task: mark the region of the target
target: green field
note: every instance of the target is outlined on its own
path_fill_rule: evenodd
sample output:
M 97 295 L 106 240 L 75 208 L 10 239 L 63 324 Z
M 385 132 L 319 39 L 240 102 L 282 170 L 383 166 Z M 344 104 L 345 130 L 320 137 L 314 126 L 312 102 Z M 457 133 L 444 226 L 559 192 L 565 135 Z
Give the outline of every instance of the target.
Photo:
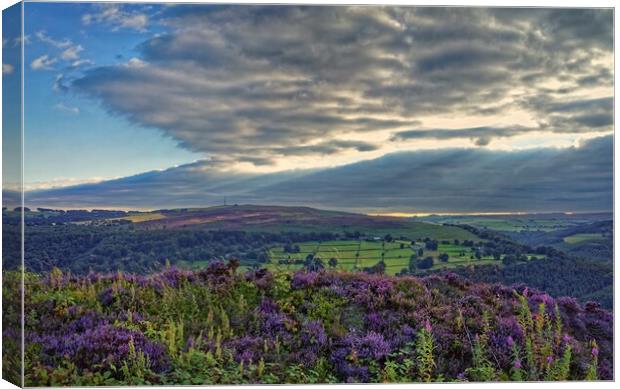
M 150 212 L 148 213 L 138 213 L 127 216 L 126 217 L 109 219 L 112 220 L 127 220 L 136 223 L 163 219 L 167 216 L 157 212 Z
M 604 239 L 604 238 L 603 234 L 599 233 L 579 233 L 564 238 L 564 242 L 568 244 L 577 244 L 582 243 L 588 241 L 595 241 Z
M 302 264 L 286 263 L 280 263 L 281 260 L 303 260 L 310 254 L 322 259 L 326 267 L 330 258 L 336 258 L 338 262 L 337 269 L 346 270 L 360 270 L 365 267 L 370 267 L 382 260 L 386 263 L 386 274 L 397 274 L 404 268 L 409 268 L 410 257 L 420 248 L 424 248 L 422 257 L 430 256 L 434 258 L 434 269 L 455 267 L 457 266 L 487 264 L 491 263 L 502 264 L 488 255 L 476 260 L 471 247 L 467 247 L 463 245 L 440 243 L 437 250 L 425 250 L 423 242 L 419 241 L 412 246 L 411 241 L 395 241 L 391 242 L 360 240 L 336 240 L 338 241 L 314 242 L 305 242 L 297 244 L 301 250 L 297 253 L 286 253 L 282 247 L 272 247 L 269 252 L 270 262 L 267 267 L 273 269 L 297 270 L 301 268 Z M 440 261 L 439 256 L 444 253 L 450 255 L 447 262 Z

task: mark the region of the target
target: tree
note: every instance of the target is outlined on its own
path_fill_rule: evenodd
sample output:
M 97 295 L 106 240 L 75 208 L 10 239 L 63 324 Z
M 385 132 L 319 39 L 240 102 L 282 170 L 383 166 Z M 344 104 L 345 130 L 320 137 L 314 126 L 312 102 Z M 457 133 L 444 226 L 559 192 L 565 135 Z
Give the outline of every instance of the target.
M 419 260 L 417 263 L 417 268 L 422 269 L 429 269 L 433 267 L 434 265 L 434 261 L 432 257 L 428 256 L 423 259 Z
M 425 246 L 427 250 L 436 251 L 438 248 L 438 242 L 435 240 L 430 240 L 425 243 Z
M 373 266 L 364 268 L 363 271 L 370 274 L 384 274 L 386 266 L 384 261 L 382 260 Z
M 418 257 L 416 253 L 412 254 L 410 258 L 409 263 L 408 269 L 410 273 L 415 273 L 417 262 Z
M 439 258 L 440 261 L 444 262 L 448 262 L 449 259 L 449 255 L 446 253 L 441 253 L 438 258 Z
M 328 263 L 330 267 L 334 268 L 337 267 L 338 263 L 338 260 L 336 258 L 332 257 L 333 258 L 330 258 Z
M 304 268 L 308 271 L 318 271 L 325 268 L 323 261 L 318 257 L 316 257 L 312 255 L 308 255 L 305 262 L 304 263 Z
M 384 274 L 386 267 L 386 265 L 384 261 L 383 260 L 379 262 L 373 267 L 373 269 L 375 274 Z
M 502 263 L 505 265 L 509 265 L 513 264 L 517 262 L 517 259 L 515 255 L 510 254 L 503 256 Z

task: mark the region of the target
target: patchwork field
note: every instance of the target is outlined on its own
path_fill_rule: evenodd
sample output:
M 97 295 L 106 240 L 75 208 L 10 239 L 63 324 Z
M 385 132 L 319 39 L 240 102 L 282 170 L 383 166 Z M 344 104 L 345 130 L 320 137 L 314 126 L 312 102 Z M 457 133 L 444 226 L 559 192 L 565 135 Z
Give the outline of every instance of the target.
M 431 256 L 434 261 L 433 269 L 448 268 L 459 266 L 489 264 L 501 264 L 501 261 L 495 260 L 492 256 L 484 255 L 477 259 L 474 254 L 475 249 L 460 244 L 448 243 L 439 243 L 436 250 L 427 250 L 421 240 L 416 242 L 397 240 L 393 242 L 360 240 L 336 240 L 321 242 L 302 242 L 291 246 L 300 250 L 293 252 L 286 252 L 283 246 L 274 247 L 269 250 L 270 261 L 266 266 L 271 269 L 297 270 L 303 266 L 302 262 L 310 255 L 322 260 L 326 267 L 329 267 L 329 260 L 334 257 L 337 261 L 336 269 L 345 270 L 360 270 L 366 267 L 371 267 L 383 260 L 386 266 L 385 273 L 392 275 L 409 268 L 410 258 L 421 249 L 423 254 L 417 256 L 421 258 Z M 439 259 L 442 254 L 448 254 L 448 260 L 443 262 Z M 543 256 L 529 255 L 530 258 L 538 258 Z

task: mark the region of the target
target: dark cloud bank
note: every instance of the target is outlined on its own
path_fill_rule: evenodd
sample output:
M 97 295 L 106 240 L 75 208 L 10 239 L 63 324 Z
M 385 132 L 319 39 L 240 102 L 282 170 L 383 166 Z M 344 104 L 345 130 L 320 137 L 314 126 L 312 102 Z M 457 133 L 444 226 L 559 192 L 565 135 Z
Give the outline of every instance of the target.
M 209 167 L 209 162 L 202 161 L 162 171 L 154 171 L 122 179 L 51 190 L 27 193 L 26 198 L 27 206 L 159 208 L 219 205 L 226 198 L 228 202 L 267 204 L 301 205 L 364 211 L 438 212 L 485 212 L 508 211 L 548 212 L 557 211 L 610 211 L 613 203 L 613 137 L 606 136 L 593 139 L 577 147 L 561 149 L 535 149 L 523 151 L 506 152 L 481 149 L 451 149 L 396 153 L 376 159 L 328 169 L 255 175 L 223 174 Z
M 372 135 L 378 131 L 391 131 L 393 143 L 407 139 L 472 139 L 477 146 L 485 146 L 495 138 L 507 138 L 534 131 L 565 133 L 612 132 L 612 107 L 613 13 L 611 9 L 552 9 L 381 7 L 213 6 L 177 6 L 163 12 L 159 21 L 169 27 L 169 32 L 146 40 L 138 48 L 140 62 L 94 68 L 71 84 L 71 90 L 97 99 L 110 111 L 138 125 L 159 129 L 186 148 L 222 162 L 248 161 L 264 166 L 291 155 L 329 155 L 346 151 L 368 152 L 381 146 L 384 140 Z M 450 129 L 435 128 L 424 123 L 433 118 L 478 116 L 487 127 L 517 108 L 534 119 L 527 129 L 519 126 L 523 123 L 503 123 L 501 127 Z M 593 98 L 586 92 L 593 87 L 609 88 L 609 96 Z M 370 139 L 368 144 L 343 142 L 342 134 L 354 134 L 359 139 Z M 328 151 L 324 142 L 332 142 Z

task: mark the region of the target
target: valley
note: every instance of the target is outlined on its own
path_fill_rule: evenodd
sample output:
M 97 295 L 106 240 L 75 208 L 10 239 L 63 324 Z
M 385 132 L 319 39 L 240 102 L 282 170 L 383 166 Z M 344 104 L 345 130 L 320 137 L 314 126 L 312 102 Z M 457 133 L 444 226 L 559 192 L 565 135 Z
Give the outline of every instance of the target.
M 163 209 L 149 212 L 102 210 L 59 210 L 43 208 L 26 211 L 26 269 L 42 273 L 57 268 L 77 274 L 121 271 L 138 274 L 146 274 L 159 271 L 168 265 L 197 270 L 207 267 L 214 260 L 239 259 L 241 271 L 264 267 L 272 271 L 293 272 L 305 268 L 400 275 L 423 275 L 431 273 L 457 272 L 472 279 L 510 284 L 527 281 L 533 287 L 582 298 L 593 298 L 610 308 L 612 299 L 606 291 L 611 285 L 612 226 L 607 214 L 556 214 L 404 217 L 376 216 L 303 207 L 234 205 L 202 208 Z M 13 268 L 19 266 L 17 238 L 18 211 L 5 209 L 2 214 L 5 233 L 6 264 Z M 588 268 L 587 274 L 571 275 L 576 268 Z M 559 263 L 563 265 L 550 275 L 543 272 Z M 559 287 L 555 279 L 562 280 Z

